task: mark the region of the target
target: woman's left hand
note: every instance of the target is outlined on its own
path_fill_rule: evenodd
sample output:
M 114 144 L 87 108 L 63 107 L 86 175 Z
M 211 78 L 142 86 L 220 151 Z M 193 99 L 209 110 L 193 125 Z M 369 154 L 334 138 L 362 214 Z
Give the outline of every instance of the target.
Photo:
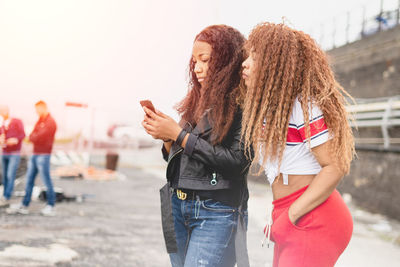
M 177 136 L 178 136 L 182 129 L 176 121 L 170 117 L 159 111 L 156 111 L 156 113 L 145 107 L 144 106 L 144 110 L 146 114 L 142 123 L 142 125 L 146 131 L 151 136 L 156 139 L 167 140 L 176 140 Z
M 297 220 L 301 217 L 297 217 L 293 211 L 293 207 L 291 205 L 288 210 L 288 215 L 289 219 L 292 223 L 292 224 L 296 225 Z

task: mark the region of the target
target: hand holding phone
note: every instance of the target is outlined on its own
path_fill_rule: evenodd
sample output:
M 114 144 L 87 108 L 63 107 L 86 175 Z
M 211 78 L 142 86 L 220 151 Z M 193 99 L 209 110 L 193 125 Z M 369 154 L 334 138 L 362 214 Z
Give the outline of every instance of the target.
M 161 112 L 156 110 L 150 100 L 143 100 L 139 102 L 143 108 L 145 107 L 149 109 L 156 114 L 149 115 L 145 110 L 146 114 L 144 120 L 142 121 L 142 125 L 146 131 L 150 135 L 155 139 L 159 139 L 165 142 L 170 142 L 174 140 L 174 139 L 182 130 L 178 123 L 176 122 L 170 117 Z

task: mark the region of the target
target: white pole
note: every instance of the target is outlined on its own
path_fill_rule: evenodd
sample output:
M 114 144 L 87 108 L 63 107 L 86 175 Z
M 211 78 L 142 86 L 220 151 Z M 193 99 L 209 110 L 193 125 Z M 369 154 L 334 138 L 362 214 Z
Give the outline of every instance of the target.
M 89 149 L 89 154 L 88 167 L 90 166 L 91 162 L 92 155 L 94 146 L 94 135 L 95 129 L 94 131 L 95 119 L 95 108 L 93 107 L 89 110 L 91 110 L 90 129 L 90 133 L 89 146 L 88 151 Z

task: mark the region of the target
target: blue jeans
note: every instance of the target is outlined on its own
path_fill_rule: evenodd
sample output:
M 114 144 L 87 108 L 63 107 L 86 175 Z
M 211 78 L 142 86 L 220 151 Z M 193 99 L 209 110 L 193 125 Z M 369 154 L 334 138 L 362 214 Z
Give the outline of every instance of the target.
M 35 155 L 31 156 L 28 166 L 27 174 L 26 179 L 27 179 L 26 183 L 25 194 L 23 201 L 23 206 L 29 206 L 31 199 L 32 191 L 37 174 L 40 173 L 41 178 L 47 189 L 46 193 L 47 201 L 48 205 L 54 206 L 55 202 L 55 195 L 50 175 L 50 154 L 41 154 L 39 155 Z
M 2 180 L 4 191 L 3 190 L 3 195 L 6 199 L 10 199 L 12 195 L 14 187 L 14 182 L 19 165 L 20 161 L 20 155 L 18 154 L 3 154 L 2 157 L 2 174 L 3 178 Z
M 181 200 L 177 198 L 176 193 L 172 195 L 172 207 L 174 220 L 175 232 L 177 241 L 178 253 L 170 253 L 170 260 L 173 267 L 207 267 L 229 267 L 234 266 L 236 262 L 235 253 L 235 245 L 234 243 L 237 224 L 239 214 L 236 208 L 231 207 L 211 199 L 205 200 Z

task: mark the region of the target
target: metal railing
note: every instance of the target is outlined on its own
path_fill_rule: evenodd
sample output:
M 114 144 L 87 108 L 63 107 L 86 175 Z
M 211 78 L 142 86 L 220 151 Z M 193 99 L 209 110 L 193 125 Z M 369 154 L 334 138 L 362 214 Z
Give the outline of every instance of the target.
M 400 0 L 379 0 L 379 2 L 373 2 L 368 5 L 355 7 L 344 13 L 333 16 L 309 28 L 308 31 L 318 42 L 324 50 L 329 50 L 361 39 L 366 37 L 395 27 L 400 25 Z
M 396 137 L 392 138 L 389 133 L 389 129 L 400 125 L 400 96 L 395 96 L 395 97 L 368 99 L 358 99 L 356 105 L 347 106 L 348 111 L 353 114 L 354 121 L 350 122 L 352 127 L 362 128 L 373 127 L 381 127 L 381 137 L 369 138 L 356 138 L 356 143 L 363 144 L 383 144 L 383 147 L 386 149 L 395 144 L 400 144 L 400 138 Z

